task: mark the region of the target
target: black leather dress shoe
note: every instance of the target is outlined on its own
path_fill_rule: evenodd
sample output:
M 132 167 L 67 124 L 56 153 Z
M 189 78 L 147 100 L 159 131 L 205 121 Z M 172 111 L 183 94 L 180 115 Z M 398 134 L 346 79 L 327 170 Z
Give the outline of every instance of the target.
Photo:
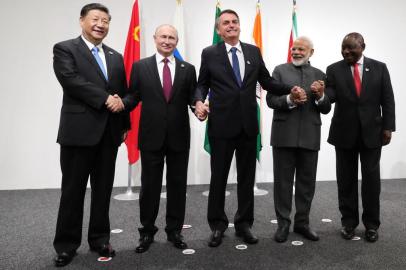
M 62 267 L 67 265 L 71 262 L 73 258 L 76 254 L 76 252 L 60 252 L 62 253 L 58 253 L 54 259 L 54 263 L 56 267 Z
M 105 257 L 114 257 L 116 255 L 115 251 L 112 247 L 110 243 L 109 243 L 96 247 L 91 247 L 90 250 L 94 252 L 97 252 L 100 256 Z
M 318 237 L 317 233 L 312 230 L 307 226 L 303 226 L 301 227 L 294 227 L 294 232 L 299 234 L 308 239 L 312 241 L 318 241 L 319 239 L 319 235 Z
M 210 241 L 208 242 L 208 246 L 211 247 L 215 247 L 219 246 L 222 242 L 223 232 L 219 230 L 214 230 L 211 235 L 210 237 Z
M 369 242 L 376 242 L 378 240 L 379 236 L 377 230 L 371 229 L 367 229 L 365 232 L 365 239 Z
M 350 240 L 355 236 L 355 230 L 353 228 L 347 227 L 343 227 L 341 231 L 341 235 L 343 239 Z
M 180 233 L 176 232 L 175 233 L 171 233 L 167 235 L 167 240 L 172 243 L 173 243 L 174 246 L 179 249 L 185 249 L 187 248 L 187 244 L 183 241 L 183 237 Z
M 276 232 L 275 231 L 274 240 L 277 242 L 281 243 L 286 242 L 289 234 L 289 226 L 285 225 L 283 226 L 278 226 L 278 228 Z
M 139 245 L 136 247 L 135 252 L 138 253 L 142 253 L 148 250 L 149 248 L 149 247 L 154 240 L 154 237 L 151 235 L 142 235 L 139 241 Z
M 249 228 L 242 230 L 237 230 L 236 233 L 235 233 L 237 237 L 241 237 L 245 243 L 250 244 L 254 244 L 258 243 L 259 240 L 258 239 L 255 235 L 253 235 Z

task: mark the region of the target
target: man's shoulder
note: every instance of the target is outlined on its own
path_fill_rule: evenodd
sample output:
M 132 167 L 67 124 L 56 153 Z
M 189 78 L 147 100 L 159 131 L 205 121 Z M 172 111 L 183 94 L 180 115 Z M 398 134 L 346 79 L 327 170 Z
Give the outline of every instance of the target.
M 372 65 L 383 66 L 387 65 L 385 63 L 371 58 L 365 57 L 364 58 L 364 65 Z
M 186 61 L 182 60 L 177 60 L 177 61 L 179 64 L 181 68 L 194 68 L 194 65 Z
M 105 52 L 105 54 L 116 55 L 118 55 L 122 57 L 122 54 L 119 52 L 115 50 L 107 45 L 103 43 L 103 49 Z
M 203 50 L 203 53 L 212 53 L 216 52 L 223 42 L 220 42 L 215 44 L 205 47 Z
M 67 47 L 78 44 L 80 40 L 78 39 L 81 37 L 77 37 L 77 38 L 70 39 L 62 41 L 56 43 L 55 46 L 60 46 Z
M 240 41 L 241 46 L 246 49 L 257 50 L 259 50 L 259 48 L 255 45 L 249 43 L 241 42 Z
M 343 66 L 347 64 L 344 60 L 340 60 L 340 61 L 335 62 L 331 64 L 327 67 L 327 70 L 333 70 Z

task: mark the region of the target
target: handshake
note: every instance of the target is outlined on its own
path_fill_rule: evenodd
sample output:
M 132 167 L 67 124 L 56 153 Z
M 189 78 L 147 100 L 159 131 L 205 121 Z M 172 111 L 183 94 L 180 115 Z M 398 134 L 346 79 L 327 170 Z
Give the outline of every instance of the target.
M 304 104 L 307 100 L 307 96 L 305 90 L 298 86 L 294 86 L 291 90 L 290 97 L 290 99 L 294 104 L 299 105 Z M 317 80 L 312 83 L 310 87 L 313 94 L 316 98 L 318 100 L 323 97 L 325 88 L 324 81 L 320 80 Z
M 121 98 L 116 94 L 114 96 L 110 95 L 108 97 L 105 103 L 105 104 L 110 111 L 114 113 L 118 113 L 124 110 L 124 105 Z

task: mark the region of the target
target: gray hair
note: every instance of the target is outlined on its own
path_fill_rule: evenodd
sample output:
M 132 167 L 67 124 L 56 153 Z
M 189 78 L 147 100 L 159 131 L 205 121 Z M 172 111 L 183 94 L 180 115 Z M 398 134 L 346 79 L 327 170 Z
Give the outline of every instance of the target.
M 313 47 L 313 43 L 311 39 L 309 37 L 305 36 L 301 36 L 299 37 L 294 41 L 299 40 L 304 41 L 309 45 L 310 49 L 311 49 L 315 48 Z
M 176 39 L 178 39 L 178 32 L 177 30 L 173 25 L 169 24 L 162 24 L 158 26 L 155 31 L 154 36 L 156 36 L 158 31 L 162 28 L 165 27 L 169 27 L 173 29 L 175 31 L 176 35 Z

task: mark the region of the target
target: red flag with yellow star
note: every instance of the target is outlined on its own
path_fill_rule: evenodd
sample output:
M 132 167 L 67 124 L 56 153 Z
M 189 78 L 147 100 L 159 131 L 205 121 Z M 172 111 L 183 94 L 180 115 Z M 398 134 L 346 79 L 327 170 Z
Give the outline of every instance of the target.
M 126 44 L 124 54 L 124 60 L 125 70 L 127 78 L 127 83 L 129 84 L 131 69 L 134 62 L 140 60 L 140 32 L 139 15 L 138 0 L 135 0 L 133 6 L 131 20 L 128 32 Z M 127 147 L 129 164 L 133 164 L 138 161 L 139 157 L 138 140 L 139 118 L 140 120 L 141 103 L 139 103 L 137 107 L 130 113 L 131 129 L 128 133 L 126 138 L 125 143 Z

